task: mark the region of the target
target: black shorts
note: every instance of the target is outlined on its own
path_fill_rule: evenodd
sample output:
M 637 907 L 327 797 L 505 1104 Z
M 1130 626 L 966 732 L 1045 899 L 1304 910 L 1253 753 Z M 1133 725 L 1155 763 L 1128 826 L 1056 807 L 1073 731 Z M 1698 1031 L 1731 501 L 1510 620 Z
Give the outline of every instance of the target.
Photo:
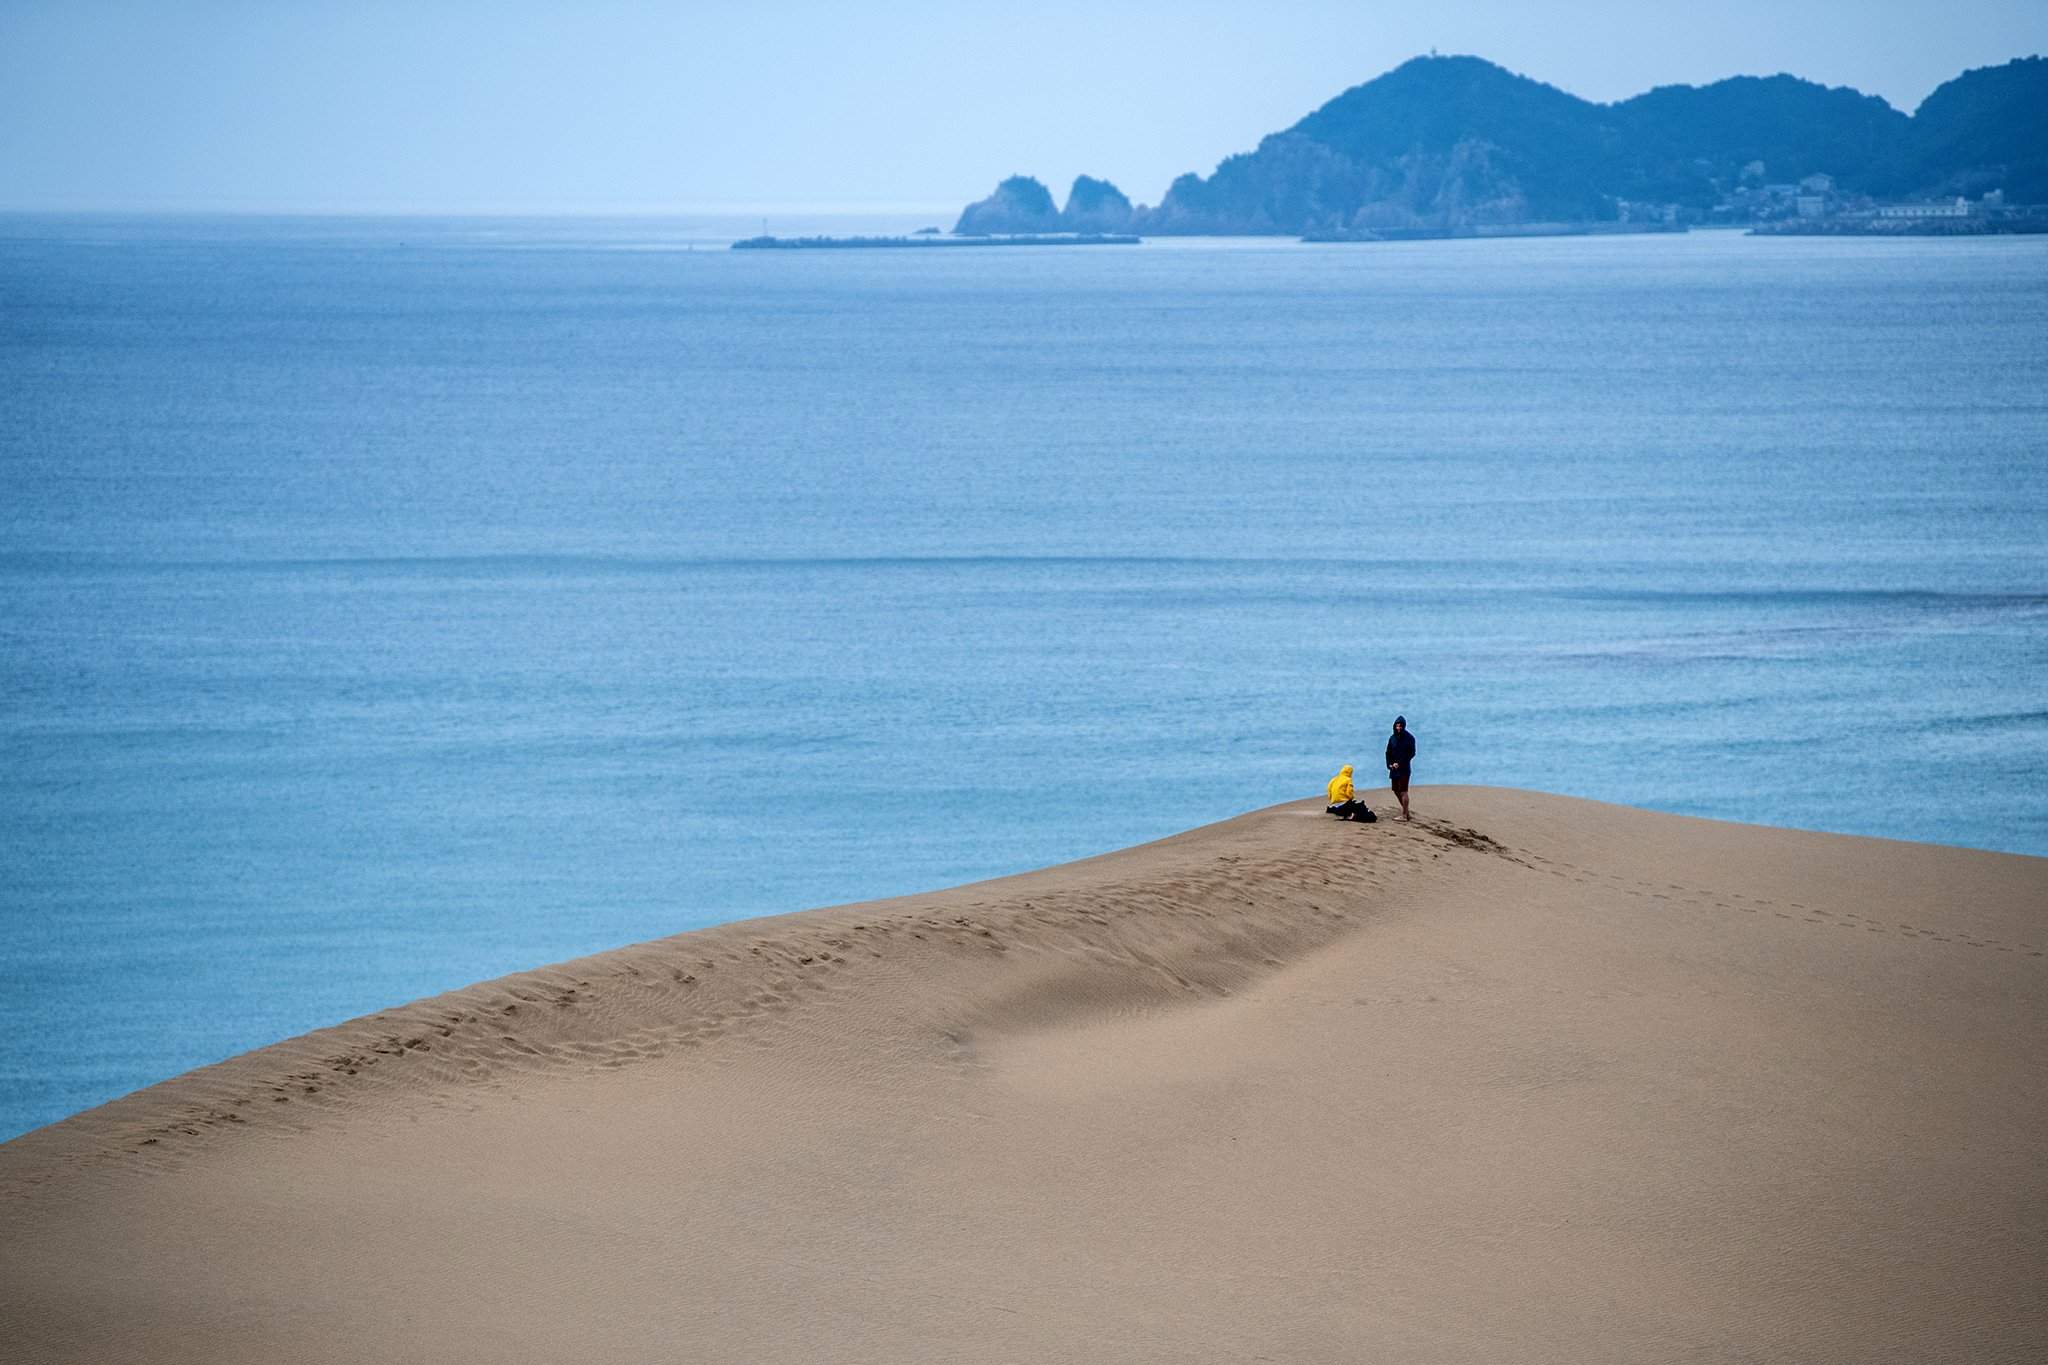
M 1409 787 L 1410 775 L 1409 768 L 1406 764 L 1390 769 L 1390 783 L 1392 791 L 1397 794 L 1406 793 Z

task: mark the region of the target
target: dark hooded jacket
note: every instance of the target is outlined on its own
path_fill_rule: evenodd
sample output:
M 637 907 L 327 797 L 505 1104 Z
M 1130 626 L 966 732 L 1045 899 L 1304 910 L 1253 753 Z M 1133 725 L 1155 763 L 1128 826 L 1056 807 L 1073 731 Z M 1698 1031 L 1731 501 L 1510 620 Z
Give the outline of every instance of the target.
M 1391 734 L 1386 747 L 1386 761 L 1389 767 L 1406 767 L 1411 763 L 1416 752 L 1416 743 L 1413 733 L 1405 728 Z

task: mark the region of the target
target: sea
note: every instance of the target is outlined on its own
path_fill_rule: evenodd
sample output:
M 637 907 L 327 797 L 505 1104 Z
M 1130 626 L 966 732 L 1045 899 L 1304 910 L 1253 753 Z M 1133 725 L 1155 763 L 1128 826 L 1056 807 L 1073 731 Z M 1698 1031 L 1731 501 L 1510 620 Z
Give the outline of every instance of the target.
M 927 890 L 1078 858 L 1320 791 L 1343 762 L 1370 788 L 1396 713 L 1417 736 L 1417 813 L 1436 782 L 1521 786 L 1700 816 L 2048 855 L 2048 239 L 1759 239 L 1732 233 L 1333 245 L 1222 239 L 1063 249 L 733 252 L 759 220 L 0 216 L 0 1138 L 246 1049 L 491 976 L 737 918 Z M 792 218 L 771 232 L 900 232 L 921 221 Z

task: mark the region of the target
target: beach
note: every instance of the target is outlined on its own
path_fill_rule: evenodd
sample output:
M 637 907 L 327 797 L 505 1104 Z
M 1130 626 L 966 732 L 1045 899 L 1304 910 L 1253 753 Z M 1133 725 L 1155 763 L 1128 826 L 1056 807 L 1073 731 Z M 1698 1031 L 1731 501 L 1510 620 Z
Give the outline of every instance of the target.
M 2048 1353 L 2048 1175 L 2048 859 L 1699 820 L 1505 788 L 1417 787 L 1415 823 L 1341 824 L 1304 801 L 1097 858 L 930 894 L 727 924 L 489 982 L 248 1053 L 0 1145 L 0 1279 L 9 1361 L 435 1361 L 439 1360 L 1246 1361 L 2025 1360 Z

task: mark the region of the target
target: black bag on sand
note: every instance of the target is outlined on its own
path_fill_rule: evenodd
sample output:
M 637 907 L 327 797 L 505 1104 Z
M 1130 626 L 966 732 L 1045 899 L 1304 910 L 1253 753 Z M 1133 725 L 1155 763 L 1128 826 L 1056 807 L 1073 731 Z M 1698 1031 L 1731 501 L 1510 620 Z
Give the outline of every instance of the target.
M 1377 816 L 1370 808 L 1361 804 L 1351 818 L 1362 823 L 1377 823 Z

